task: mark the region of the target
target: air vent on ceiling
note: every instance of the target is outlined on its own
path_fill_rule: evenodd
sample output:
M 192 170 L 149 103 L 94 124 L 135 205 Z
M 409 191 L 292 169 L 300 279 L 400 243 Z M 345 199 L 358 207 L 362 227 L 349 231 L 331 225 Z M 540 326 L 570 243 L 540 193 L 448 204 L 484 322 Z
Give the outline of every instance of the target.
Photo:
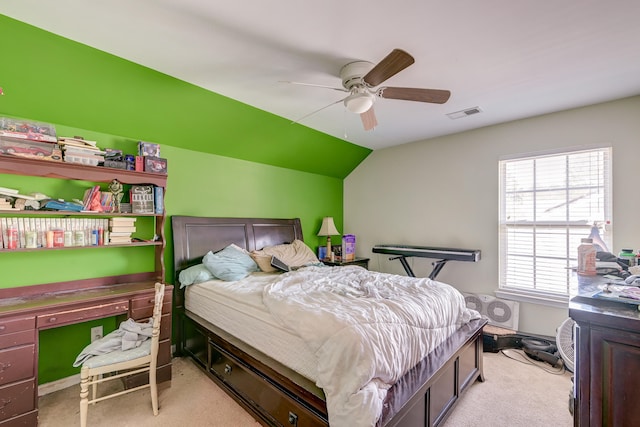
M 452 119 L 456 119 L 476 114 L 477 114 L 483 111 L 478 107 L 473 107 L 462 110 L 456 112 L 448 113 L 447 116 Z

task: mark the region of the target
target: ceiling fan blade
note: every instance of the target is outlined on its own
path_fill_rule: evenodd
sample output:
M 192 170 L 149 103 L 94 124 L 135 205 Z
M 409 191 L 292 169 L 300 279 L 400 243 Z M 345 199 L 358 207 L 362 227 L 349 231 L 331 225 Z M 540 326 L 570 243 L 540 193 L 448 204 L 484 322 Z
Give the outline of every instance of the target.
M 291 124 L 295 124 L 298 123 L 304 119 L 323 110 L 336 104 L 344 101 L 347 97 L 346 97 L 327 105 L 308 114 L 296 120 L 291 122 Z
M 363 80 L 368 86 L 373 87 L 377 86 L 389 78 L 403 70 L 415 62 L 414 58 L 408 53 L 400 49 L 395 49 L 364 76 Z
M 412 88 L 390 87 L 382 87 L 376 91 L 376 95 L 382 98 L 389 99 L 407 100 L 412 101 L 442 104 L 447 102 L 452 92 L 445 90 Z
M 306 83 L 291 81 L 280 81 L 280 83 L 286 83 L 290 84 L 308 86 L 324 88 L 335 90 L 343 92 L 349 92 L 349 91 L 343 88 L 339 88 L 330 86 L 315 84 L 310 83 Z
M 361 120 L 363 124 L 364 130 L 367 131 L 374 129 L 378 124 L 374 110 L 373 105 L 370 109 L 365 112 L 360 114 Z

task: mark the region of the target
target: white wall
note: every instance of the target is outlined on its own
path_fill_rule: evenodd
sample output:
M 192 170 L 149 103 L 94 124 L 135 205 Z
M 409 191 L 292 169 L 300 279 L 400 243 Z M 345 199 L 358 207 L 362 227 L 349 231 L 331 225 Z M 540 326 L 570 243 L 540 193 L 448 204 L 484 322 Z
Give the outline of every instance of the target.
M 583 145 L 610 144 L 613 148 L 613 251 L 617 253 L 622 247 L 640 249 L 640 96 L 522 120 L 462 133 L 375 151 L 346 178 L 344 185 L 344 232 L 357 235 L 357 255 L 371 258 L 370 269 L 405 274 L 399 261 L 389 261 L 387 256 L 372 253 L 371 248 L 377 244 L 406 244 L 480 249 L 483 257 L 479 263 L 451 262 L 444 267 L 437 279 L 451 284 L 462 291 L 491 294 L 498 288 L 498 164 L 500 156 Z M 519 330 L 524 333 L 555 336 L 556 329 L 567 316 L 567 310 L 521 302 Z M 426 277 L 431 271 L 433 259 L 412 258 L 411 262 L 417 277 Z M 472 116 L 459 120 L 474 120 Z

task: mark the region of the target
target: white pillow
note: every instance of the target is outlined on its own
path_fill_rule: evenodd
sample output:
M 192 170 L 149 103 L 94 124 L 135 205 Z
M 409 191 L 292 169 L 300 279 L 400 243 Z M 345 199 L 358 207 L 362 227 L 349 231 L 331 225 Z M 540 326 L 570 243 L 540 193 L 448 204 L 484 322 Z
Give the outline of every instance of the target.
M 275 256 L 290 267 L 299 267 L 307 265 L 321 264 L 314 252 L 302 241 L 296 239 L 290 244 L 286 244 L 264 247 L 261 252 L 266 255 Z

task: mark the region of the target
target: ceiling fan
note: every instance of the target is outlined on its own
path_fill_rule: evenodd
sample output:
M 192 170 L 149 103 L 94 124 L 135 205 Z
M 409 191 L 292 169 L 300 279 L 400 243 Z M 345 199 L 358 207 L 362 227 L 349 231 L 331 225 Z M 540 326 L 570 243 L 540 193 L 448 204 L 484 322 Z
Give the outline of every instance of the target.
M 328 88 L 348 93 L 346 97 L 304 116 L 295 122 L 298 122 L 309 116 L 338 103 L 343 102 L 347 110 L 360 115 L 365 131 L 371 130 L 377 126 L 377 121 L 374 110 L 373 105 L 377 98 L 393 99 L 442 104 L 448 101 L 451 93 L 447 90 L 397 87 L 384 86 L 374 89 L 391 77 L 413 64 L 415 60 L 409 53 L 400 49 L 395 49 L 376 65 L 366 61 L 357 61 L 349 63 L 343 66 L 340 73 L 343 88 L 338 88 L 320 85 L 288 81 L 287 83 Z

